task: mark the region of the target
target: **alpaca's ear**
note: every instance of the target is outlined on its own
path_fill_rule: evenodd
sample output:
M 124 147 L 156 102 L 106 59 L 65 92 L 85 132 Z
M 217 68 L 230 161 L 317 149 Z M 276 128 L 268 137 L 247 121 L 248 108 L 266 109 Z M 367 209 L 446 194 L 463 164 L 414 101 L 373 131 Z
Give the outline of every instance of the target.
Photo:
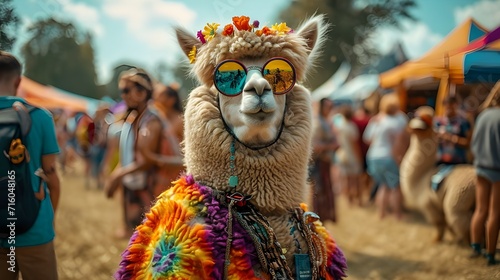
M 190 51 L 191 51 L 194 45 L 198 50 L 201 45 L 201 42 L 195 37 L 191 35 L 191 33 L 181 28 L 175 28 L 175 30 L 178 42 L 185 55 L 188 56 Z
M 301 37 L 304 39 L 307 45 L 309 52 L 313 51 L 315 47 L 317 48 L 321 46 L 325 38 L 325 34 L 327 30 L 327 25 L 324 23 L 325 17 L 321 15 L 316 16 L 312 17 L 302 24 L 297 33 Z

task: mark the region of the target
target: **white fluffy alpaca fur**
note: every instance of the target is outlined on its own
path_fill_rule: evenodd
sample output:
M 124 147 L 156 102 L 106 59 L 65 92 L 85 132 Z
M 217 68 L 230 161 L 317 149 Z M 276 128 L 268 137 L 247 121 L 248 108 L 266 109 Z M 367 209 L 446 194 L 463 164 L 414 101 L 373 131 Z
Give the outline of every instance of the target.
M 311 125 L 312 121 L 310 92 L 298 84 L 305 79 L 309 68 L 317 57 L 322 44 L 326 28 L 321 15 L 310 19 L 295 32 L 284 36 L 259 36 L 250 32 L 240 32 L 233 37 L 218 36 L 203 45 L 188 32 L 177 30 L 177 37 L 187 55 L 194 45 L 198 46 L 198 55 L 191 71 L 203 84 L 190 94 L 185 114 L 185 134 L 184 149 L 187 172 L 194 175 L 195 179 L 220 190 L 228 190 L 227 180 L 231 174 L 229 166 L 229 154 L 232 137 L 225 127 L 219 109 L 219 101 L 222 113 L 229 127 L 241 129 L 234 131 L 239 139 L 249 146 L 269 143 L 277 137 L 284 117 L 284 127 L 279 139 L 271 146 L 258 150 L 249 149 L 240 143 L 236 143 L 236 172 L 239 178 L 238 192 L 253 195 L 252 202 L 264 213 L 280 214 L 306 200 L 307 185 L 307 167 L 311 154 Z M 258 65 L 275 56 L 287 58 L 295 67 L 298 81 L 293 90 L 285 95 L 267 95 L 274 110 L 267 122 L 254 123 L 250 120 L 245 120 L 245 115 L 240 113 L 246 107 L 253 108 L 251 104 L 254 93 L 244 91 L 239 97 L 226 97 L 218 93 L 213 84 L 213 75 L 215 67 L 220 61 L 227 59 L 238 59 L 253 65 Z

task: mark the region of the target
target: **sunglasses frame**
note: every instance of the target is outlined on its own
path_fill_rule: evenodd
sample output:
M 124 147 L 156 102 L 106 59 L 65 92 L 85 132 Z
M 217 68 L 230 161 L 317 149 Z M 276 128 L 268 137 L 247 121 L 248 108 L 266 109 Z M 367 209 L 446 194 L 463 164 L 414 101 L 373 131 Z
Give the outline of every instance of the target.
M 293 82 L 289 89 L 283 92 L 277 93 L 273 92 L 274 95 L 283 95 L 291 91 L 293 87 L 296 82 L 296 71 L 294 65 L 287 59 L 283 57 L 273 57 L 265 62 L 262 67 L 258 66 L 253 66 L 246 67 L 241 61 L 234 59 L 227 59 L 220 62 L 215 67 L 213 75 L 214 85 L 219 92 L 224 95 L 231 97 L 235 97 L 239 95 L 243 92 L 243 89 L 235 94 L 227 94 L 220 90 L 215 80 L 216 73 L 221 65 L 228 62 L 234 62 L 242 66 L 244 71 L 247 76 L 249 69 L 251 70 L 258 69 L 264 79 L 264 70 L 266 65 L 275 60 L 282 60 L 286 62 L 291 66 L 293 73 Z
M 120 94 L 123 94 L 128 95 L 132 90 L 132 88 L 130 87 L 126 87 L 122 89 L 120 89 Z

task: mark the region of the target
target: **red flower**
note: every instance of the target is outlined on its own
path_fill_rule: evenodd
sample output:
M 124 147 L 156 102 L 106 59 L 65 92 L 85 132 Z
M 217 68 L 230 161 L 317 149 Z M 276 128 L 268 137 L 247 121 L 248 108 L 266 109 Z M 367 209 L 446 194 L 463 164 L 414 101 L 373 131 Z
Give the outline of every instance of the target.
M 243 30 L 247 31 L 251 31 L 251 27 L 249 23 L 250 18 L 246 16 L 242 16 L 240 17 L 234 17 L 232 18 L 233 22 L 237 29 L 241 31 Z
M 229 24 L 225 25 L 223 30 L 222 35 L 227 36 L 229 36 L 233 34 L 234 30 L 233 26 L 232 24 Z
M 262 28 L 262 34 L 267 35 L 274 35 L 275 33 L 275 31 L 266 26 Z

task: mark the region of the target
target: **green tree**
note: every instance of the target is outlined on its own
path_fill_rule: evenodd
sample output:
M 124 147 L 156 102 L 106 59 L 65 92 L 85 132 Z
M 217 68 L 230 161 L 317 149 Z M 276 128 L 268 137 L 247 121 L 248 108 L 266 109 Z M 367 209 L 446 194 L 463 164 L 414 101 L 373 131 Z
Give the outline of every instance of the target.
M 331 76 L 338 68 L 342 62 L 347 60 L 354 68 L 369 64 L 378 54 L 373 45 L 373 39 L 370 35 L 378 28 L 385 25 L 399 26 L 400 19 L 414 19 L 409 10 L 415 6 L 415 0 L 367 0 L 363 1 L 357 0 L 295 0 L 279 14 L 279 20 L 286 22 L 288 26 L 298 26 L 301 20 L 313 14 L 325 14 L 331 26 L 323 53 L 322 59 L 319 64 L 319 70 L 309 80 L 309 86 L 316 88 Z
M 7 50 L 11 50 L 12 46 L 17 38 L 11 34 L 15 34 L 15 30 L 19 22 L 19 19 L 15 12 L 13 7 L 11 5 L 12 0 L 0 0 L 0 49 Z
M 101 98 L 103 94 L 98 86 L 96 86 L 96 74 L 94 62 L 94 51 L 92 45 L 92 36 L 88 33 L 81 32 L 71 23 L 61 22 L 49 17 L 49 19 L 38 21 L 28 29 L 28 33 L 32 38 L 22 47 L 21 52 L 25 62 L 25 75 L 30 78 L 40 83 L 54 86 L 67 91 L 94 98 Z

